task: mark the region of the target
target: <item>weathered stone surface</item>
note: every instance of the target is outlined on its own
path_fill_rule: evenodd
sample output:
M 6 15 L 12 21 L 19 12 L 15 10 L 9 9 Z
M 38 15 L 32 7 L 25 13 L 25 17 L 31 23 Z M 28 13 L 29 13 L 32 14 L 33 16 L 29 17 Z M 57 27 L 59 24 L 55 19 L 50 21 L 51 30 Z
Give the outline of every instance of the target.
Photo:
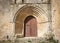
M 53 27 L 54 32 L 55 36 L 55 38 L 60 40 L 60 9 L 59 11 L 60 7 L 60 0 L 52 0 L 52 15 Z
M 29 7 L 30 5 L 27 4 L 18 4 L 18 3 L 20 3 L 20 0 L 17 0 L 17 2 L 16 2 L 17 4 L 14 4 L 14 0 L 0 0 L 0 39 L 7 39 L 7 34 L 9 36 L 10 39 L 13 39 L 14 38 L 14 34 L 15 34 L 15 22 L 14 22 L 14 18 L 18 10 L 23 7 L 23 6 L 28 5 Z M 51 7 L 53 8 L 51 10 L 52 13 L 51 14 L 52 14 L 52 29 L 53 29 L 53 33 L 54 33 L 56 39 L 60 40 L 60 0 L 52 0 L 52 2 L 51 2 Z M 41 16 L 38 16 L 38 19 L 37 20 L 38 20 L 38 25 L 37 24 L 39 30 L 38 30 L 38 35 L 39 37 L 42 37 L 44 33 L 46 32 L 46 34 L 48 29 L 49 29 L 49 25 L 50 23 L 48 22 L 48 23 L 45 23 L 44 21 L 48 21 L 48 18 L 46 17 L 46 15 L 41 15 Z M 49 12 L 48 5 L 47 4 L 35 4 L 44 10 L 47 13 L 48 16 L 50 15 L 48 13 Z M 31 3 L 32 2 L 32 3 L 36 3 L 36 1 L 33 1 L 31 0 L 29 1 L 29 0 L 26 0 L 25 3 Z M 38 0 L 38 3 L 40 3 L 40 1 L 42 1 L 42 0 Z M 44 0 L 43 2 L 45 2 L 46 1 L 47 2 L 48 0 Z M 31 6 L 35 6 L 34 4 L 31 4 Z M 40 23 L 42 21 L 44 24 Z M 38 10 L 36 10 L 38 12 Z M 40 12 L 39 14 L 41 14 Z M 45 13 L 42 13 L 45 14 Z M 35 10 L 35 9 L 34 10 Z M 50 19 L 49 19 L 50 20 Z M 50 22 L 51 22 L 51 21 Z
M 48 3 L 50 1 L 48 0 L 24 0 L 24 3 Z

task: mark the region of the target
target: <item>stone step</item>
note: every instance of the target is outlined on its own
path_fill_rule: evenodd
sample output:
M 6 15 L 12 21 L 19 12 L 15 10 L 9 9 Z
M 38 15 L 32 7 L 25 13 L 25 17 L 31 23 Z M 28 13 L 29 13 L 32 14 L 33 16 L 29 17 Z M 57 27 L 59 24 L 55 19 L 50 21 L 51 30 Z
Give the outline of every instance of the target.
M 42 38 L 17 38 L 15 41 L 15 43 L 18 43 L 16 42 L 21 43 L 40 43 L 44 41 L 46 41 Z
M 14 40 L 6 40 L 0 41 L 0 43 L 59 43 L 53 39 L 49 40 L 42 38 L 17 38 Z

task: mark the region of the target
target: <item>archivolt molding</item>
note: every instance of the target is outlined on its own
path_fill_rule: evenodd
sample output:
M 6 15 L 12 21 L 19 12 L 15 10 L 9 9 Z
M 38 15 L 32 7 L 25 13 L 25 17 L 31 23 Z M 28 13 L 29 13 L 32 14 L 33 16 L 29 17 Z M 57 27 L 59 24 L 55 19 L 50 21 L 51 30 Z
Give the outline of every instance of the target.
M 40 22 L 41 16 L 43 16 L 44 21 L 45 19 L 44 24 L 47 20 L 48 22 L 48 18 L 47 14 L 49 14 L 45 12 L 44 9 L 43 9 L 37 4 L 28 4 L 20 8 L 17 12 L 14 17 L 14 23 L 20 23 L 19 25 L 22 27 L 20 28 L 22 32 L 21 36 L 22 35 L 24 34 L 24 21 L 27 16 L 31 16 L 30 15 L 35 17 L 37 21 L 38 22 Z M 39 23 L 36 24 L 38 25 Z M 15 24 L 15 25 L 16 25 L 17 24 Z M 38 27 L 37 26 L 37 28 L 38 28 Z
M 34 14 L 33 15 L 37 16 L 35 17 L 40 17 L 41 15 L 45 15 L 47 18 L 48 19 L 47 15 L 48 13 L 43 10 L 45 9 L 43 9 L 37 4 L 29 4 L 22 6 L 17 12 L 14 17 L 14 23 L 15 21 L 15 20 L 18 14 L 20 13 L 20 16 L 23 15 L 23 10 L 29 7 L 30 6 L 31 6 Z

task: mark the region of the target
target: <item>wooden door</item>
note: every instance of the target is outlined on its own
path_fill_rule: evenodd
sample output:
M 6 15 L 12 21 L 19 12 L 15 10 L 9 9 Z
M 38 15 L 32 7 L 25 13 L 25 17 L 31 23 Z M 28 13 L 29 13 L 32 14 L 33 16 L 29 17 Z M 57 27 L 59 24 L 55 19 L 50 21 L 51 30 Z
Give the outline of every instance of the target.
M 36 37 L 37 35 L 37 23 L 36 18 L 32 16 L 28 16 L 25 20 L 24 23 L 24 27 L 25 31 L 24 29 L 25 33 L 24 32 L 25 36 L 26 37 Z

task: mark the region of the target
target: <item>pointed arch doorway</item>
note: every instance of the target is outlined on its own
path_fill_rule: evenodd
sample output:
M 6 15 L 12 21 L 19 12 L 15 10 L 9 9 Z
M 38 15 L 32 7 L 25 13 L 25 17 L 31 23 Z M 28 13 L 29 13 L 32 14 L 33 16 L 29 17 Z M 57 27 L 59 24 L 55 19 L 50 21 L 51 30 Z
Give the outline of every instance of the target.
M 24 21 L 24 36 L 27 37 L 36 37 L 37 35 L 37 23 L 36 18 L 32 16 L 30 16 L 26 17 L 26 19 Z
M 39 29 L 38 28 L 40 28 L 39 26 L 37 26 L 39 23 L 36 22 L 40 22 L 41 19 L 37 19 L 41 17 L 41 15 L 43 15 L 45 12 L 43 11 L 43 9 L 40 8 L 38 5 L 33 5 L 31 6 L 31 5 L 26 5 L 21 8 L 17 12 L 14 18 L 15 18 L 14 21 L 15 21 L 15 36 L 19 38 L 21 37 L 36 37 L 37 36 L 37 37 L 41 35 L 39 35 L 41 33 L 38 31 Z M 40 15 L 40 14 L 42 14 Z M 45 15 L 44 15 L 45 16 Z M 45 19 L 44 20 L 45 20 Z M 47 19 L 46 20 L 47 20 Z

